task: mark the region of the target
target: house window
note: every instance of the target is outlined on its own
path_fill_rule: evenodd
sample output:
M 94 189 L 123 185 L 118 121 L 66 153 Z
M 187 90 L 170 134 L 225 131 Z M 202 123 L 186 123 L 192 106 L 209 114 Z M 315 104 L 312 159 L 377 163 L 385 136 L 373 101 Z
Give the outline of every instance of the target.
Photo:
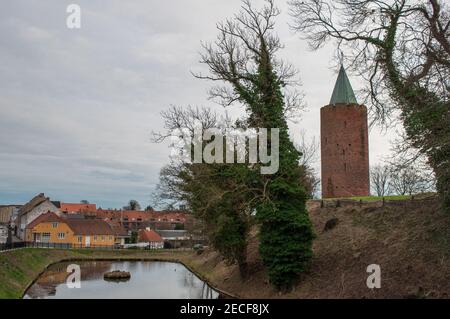
M 110 242 L 112 240 L 112 236 L 110 234 L 109 238 Z
M 104 241 L 105 241 L 105 236 L 101 236 L 101 240 Z
M 97 236 L 95 234 L 94 239 L 94 241 L 97 241 Z
M 49 233 L 43 233 L 42 236 L 42 241 L 45 242 L 50 242 L 50 238 L 51 234 Z
M 64 232 L 60 232 L 59 234 L 58 232 L 58 239 L 64 239 L 65 237 L 65 233 Z
M 78 236 L 78 243 L 82 243 L 82 236 Z
M 53 222 L 52 225 L 53 228 L 57 228 L 58 226 L 58 222 Z

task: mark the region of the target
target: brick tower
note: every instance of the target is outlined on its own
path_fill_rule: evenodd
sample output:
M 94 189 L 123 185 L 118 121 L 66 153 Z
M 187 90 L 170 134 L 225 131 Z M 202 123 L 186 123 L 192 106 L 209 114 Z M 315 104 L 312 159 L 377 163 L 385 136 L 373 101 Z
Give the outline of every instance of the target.
M 366 106 L 358 104 L 352 88 L 343 66 L 341 66 L 329 105 L 325 106 L 321 108 L 321 159 L 322 193 L 322 198 L 362 196 L 366 196 L 370 195 L 369 180 L 368 126 L 367 121 L 367 110 Z

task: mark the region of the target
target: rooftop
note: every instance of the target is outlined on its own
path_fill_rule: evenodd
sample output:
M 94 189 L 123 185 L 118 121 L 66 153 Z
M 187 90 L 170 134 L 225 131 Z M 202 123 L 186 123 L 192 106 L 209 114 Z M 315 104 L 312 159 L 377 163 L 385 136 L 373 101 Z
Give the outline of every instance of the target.
M 344 104 L 358 104 L 353 90 L 343 65 L 341 65 L 339 72 L 330 101 L 329 105 Z

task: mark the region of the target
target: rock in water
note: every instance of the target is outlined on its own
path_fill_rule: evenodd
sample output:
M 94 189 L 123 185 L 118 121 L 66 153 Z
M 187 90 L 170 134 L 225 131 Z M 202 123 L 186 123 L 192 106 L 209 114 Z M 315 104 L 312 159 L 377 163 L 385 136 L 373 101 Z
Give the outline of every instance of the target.
M 124 271 L 116 270 L 114 271 L 108 272 L 104 274 L 104 279 L 109 280 L 128 280 L 131 276 L 130 272 Z

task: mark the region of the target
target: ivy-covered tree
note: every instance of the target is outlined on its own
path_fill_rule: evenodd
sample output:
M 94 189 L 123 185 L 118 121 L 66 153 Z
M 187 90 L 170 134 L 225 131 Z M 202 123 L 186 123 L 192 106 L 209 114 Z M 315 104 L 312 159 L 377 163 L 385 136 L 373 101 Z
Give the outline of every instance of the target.
M 263 175 L 259 174 L 261 163 L 252 167 L 253 177 L 251 188 L 256 190 L 252 206 L 260 223 L 260 254 L 264 264 L 267 268 L 270 282 L 280 289 L 287 288 L 293 285 L 301 272 L 306 270 L 312 255 L 311 249 L 313 237 L 312 226 L 305 206 L 307 195 L 304 188 L 300 183 L 302 171 L 298 164 L 301 154 L 297 151 L 289 137 L 286 119 L 290 111 L 301 106 L 299 98 L 285 98 L 286 88 L 295 74 L 295 70 L 291 66 L 276 58 L 276 53 L 281 47 L 280 41 L 274 32 L 275 19 L 279 14 L 273 0 L 267 0 L 265 7 L 259 10 L 252 7 L 250 1 L 243 1 L 242 11 L 233 18 L 218 24 L 219 35 L 214 44 L 205 44 L 201 62 L 208 66 L 210 71 L 208 75 L 197 74 L 198 78 L 213 80 L 217 83 L 223 82 L 225 86 L 216 86 L 211 91 L 211 96 L 217 99 L 224 105 L 239 103 L 245 107 L 247 118 L 244 125 L 249 128 L 279 128 L 279 170 L 274 174 Z M 268 149 L 275 142 L 268 139 Z
M 171 201 L 185 204 L 187 209 L 204 225 L 206 234 L 214 248 L 229 262 L 237 264 L 242 278 L 246 278 L 248 274 L 247 263 L 247 240 L 252 218 L 249 204 L 253 195 L 252 190 L 248 188 L 248 181 L 255 179 L 250 177 L 251 172 L 245 164 L 193 163 L 181 160 L 175 155 L 170 164 L 164 167 L 160 173 L 159 195 L 163 201 Z M 162 113 L 167 132 L 154 134 L 155 141 L 162 141 L 182 128 L 186 129 L 190 139 L 194 136 L 195 125 L 199 125 L 202 131 L 219 126 L 219 122 L 215 113 L 205 108 L 184 108 L 174 106 Z

